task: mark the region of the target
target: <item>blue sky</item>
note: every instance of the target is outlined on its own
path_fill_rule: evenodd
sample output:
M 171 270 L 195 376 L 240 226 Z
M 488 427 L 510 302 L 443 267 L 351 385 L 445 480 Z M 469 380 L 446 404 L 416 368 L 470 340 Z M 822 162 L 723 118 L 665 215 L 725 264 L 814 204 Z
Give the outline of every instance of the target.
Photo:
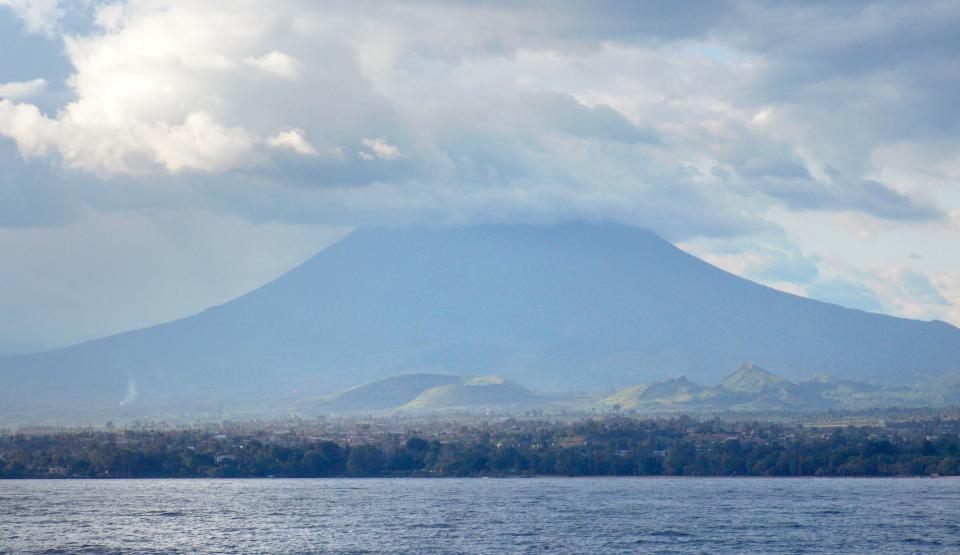
M 546 222 L 581 218 L 614 221 L 653 230 L 722 268 L 783 290 L 872 311 L 960 324 L 960 50 L 960 4 L 953 2 L 667 2 L 399 3 L 237 2 L 133 0 L 113 2 L 0 0 L 0 314 L 0 352 L 47 348 L 171 319 L 229 299 L 280 274 L 357 225 L 388 223 Z

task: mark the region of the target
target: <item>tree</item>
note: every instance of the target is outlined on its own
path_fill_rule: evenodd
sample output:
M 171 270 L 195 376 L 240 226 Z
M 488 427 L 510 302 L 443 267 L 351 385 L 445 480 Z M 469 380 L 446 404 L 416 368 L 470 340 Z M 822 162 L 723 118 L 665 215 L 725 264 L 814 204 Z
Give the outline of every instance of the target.
M 374 476 L 381 475 L 385 468 L 385 464 L 386 460 L 383 451 L 378 447 L 371 445 L 360 445 L 351 448 L 346 464 L 346 469 L 348 473 L 354 476 Z

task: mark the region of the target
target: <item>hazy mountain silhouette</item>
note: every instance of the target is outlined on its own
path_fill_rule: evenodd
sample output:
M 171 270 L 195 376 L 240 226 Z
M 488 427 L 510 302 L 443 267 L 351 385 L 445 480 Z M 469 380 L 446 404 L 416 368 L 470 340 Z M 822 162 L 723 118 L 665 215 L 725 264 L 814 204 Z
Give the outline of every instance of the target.
M 679 250 L 653 233 L 616 225 L 570 224 L 551 226 L 489 226 L 450 228 L 369 229 L 357 231 L 270 284 L 225 304 L 184 319 L 45 353 L 0 358 L 0 402 L 8 406 L 81 400 L 116 403 L 123 399 L 246 399 L 290 394 L 293 390 L 317 395 L 397 374 L 423 372 L 469 375 L 497 373 L 533 388 L 603 390 L 683 374 L 711 384 L 744 359 L 776 369 L 789 379 L 826 371 L 843 379 L 890 381 L 937 379 L 960 369 L 960 330 L 942 322 L 923 322 L 866 313 L 783 293 L 731 275 Z

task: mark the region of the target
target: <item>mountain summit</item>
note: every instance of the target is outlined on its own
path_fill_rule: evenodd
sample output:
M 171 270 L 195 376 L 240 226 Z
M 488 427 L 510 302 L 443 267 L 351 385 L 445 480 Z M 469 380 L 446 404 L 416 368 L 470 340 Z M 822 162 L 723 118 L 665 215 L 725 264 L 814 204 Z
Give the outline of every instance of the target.
M 784 384 L 789 383 L 786 379 L 756 365 L 752 363 L 744 363 L 732 374 L 724 379 L 721 383 L 721 387 L 729 391 L 741 393 L 757 393 L 773 389 L 782 388 Z
M 567 224 L 548 226 L 490 226 L 447 228 L 364 229 L 355 232 L 280 278 L 233 301 L 180 320 L 45 353 L 0 358 L 0 405 L 11 407 L 40 404 L 146 402 L 255 399 L 293 394 L 323 395 L 359 383 L 407 373 L 475 375 L 496 373 L 541 390 L 603 390 L 681 374 L 715 383 L 723 377 L 716 371 L 749 359 L 794 378 L 825 371 L 843 378 L 882 382 L 941 378 L 960 369 L 960 330 L 941 322 L 922 322 L 862 312 L 783 293 L 734 276 L 685 253 L 651 232 L 617 225 Z

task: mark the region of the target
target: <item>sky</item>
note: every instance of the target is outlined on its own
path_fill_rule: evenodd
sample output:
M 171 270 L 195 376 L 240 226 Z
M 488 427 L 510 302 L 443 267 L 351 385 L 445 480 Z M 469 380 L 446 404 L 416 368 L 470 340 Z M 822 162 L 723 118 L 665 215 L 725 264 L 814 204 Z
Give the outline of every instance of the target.
M 875 312 L 960 324 L 960 38 L 960 1 L 736 1 L 368 2 L 160 0 L 0 0 L 0 354 L 51 348 L 185 316 L 249 291 L 290 269 L 357 226 L 606 220 L 653 230 L 682 248 L 728 271 L 788 292 Z

